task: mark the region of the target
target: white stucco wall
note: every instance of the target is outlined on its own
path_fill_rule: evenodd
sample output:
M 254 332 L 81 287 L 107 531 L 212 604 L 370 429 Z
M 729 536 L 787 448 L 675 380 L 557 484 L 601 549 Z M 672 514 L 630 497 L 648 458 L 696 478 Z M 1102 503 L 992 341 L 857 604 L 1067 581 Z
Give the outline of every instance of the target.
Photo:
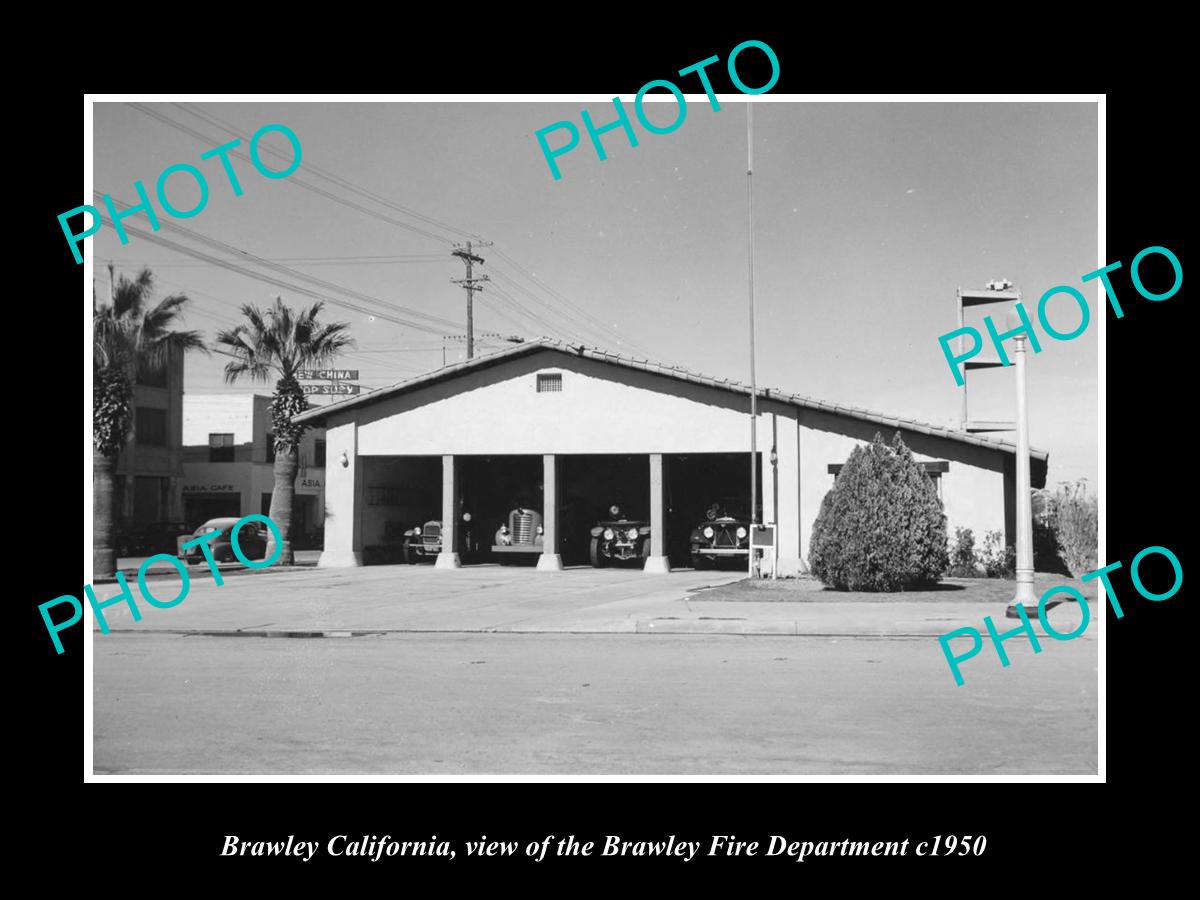
M 970 527 L 974 532 L 977 546 L 982 544 L 984 534 L 989 530 L 1005 531 L 1003 454 L 943 438 L 903 432 L 902 436 L 919 461 L 943 460 L 949 462 L 949 470 L 941 475 L 941 495 L 947 516 L 948 536 L 952 538 L 956 527 Z M 825 413 L 801 411 L 801 529 L 804 536 L 802 554 L 807 565 L 812 527 L 825 495 L 833 486 L 835 477 L 827 471 L 830 463 L 844 463 L 855 446 L 868 443 L 876 431 L 890 444 L 895 430 L 870 423 L 859 423 Z
M 318 565 L 336 567 L 362 565 L 361 523 L 364 505 L 363 490 L 363 461 L 357 454 L 356 437 L 357 425 L 352 421 L 326 429 L 327 455 L 325 502 L 325 543 Z
M 664 392 L 661 377 L 549 351 L 466 373 L 450 382 L 386 400 L 359 411 L 359 454 L 366 455 L 641 453 L 728 452 L 747 450 L 749 400 L 699 384 L 671 383 L 672 393 Z M 562 392 L 538 393 L 536 373 L 562 373 Z M 761 424 L 760 441 L 769 437 Z
M 361 506 L 365 457 L 392 456 L 693 453 L 744 452 L 748 449 L 748 398 L 695 382 L 687 382 L 548 350 L 463 372 L 451 379 L 357 408 L 330 413 L 326 501 L 334 521 L 327 522 L 325 565 L 361 563 L 365 516 L 373 536 L 382 528 L 383 514 Z M 764 518 L 778 526 L 781 572 L 788 574 L 806 567 L 812 525 L 835 478 L 827 472 L 829 463 L 843 463 L 856 445 L 869 441 L 878 430 L 889 442 L 894 431 L 873 423 L 768 400 L 761 401 L 757 440 L 765 461 L 773 445 L 778 450 L 778 469 L 764 472 Z M 903 437 L 918 459 L 950 461 L 941 486 L 951 532 L 957 524 L 973 528 L 979 543 L 987 530 L 1004 530 L 1004 453 L 945 438 L 904 431 Z M 537 373 L 562 373 L 562 392 L 538 393 Z M 337 461 L 344 449 L 351 463 L 345 468 Z
M 222 493 L 239 493 L 241 515 L 261 512 L 262 494 L 271 494 L 274 489 L 273 464 L 268 461 L 266 441 L 271 425 L 269 396 L 251 393 L 239 394 L 185 394 L 183 405 L 184 453 L 182 495 Z M 305 434 L 300 447 L 301 467 L 295 482 L 296 496 L 316 496 L 313 524 L 320 524 L 324 518 L 325 469 L 315 465 L 315 442 L 325 437 L 323 428 L 311 428 Z M 209 434 L 234 434 L 234 461 L 210 462 L 208 458 Z
M 233 433 L 235 444 L 253 443 L 257 435 L 254 426 L 254 394 L 195 394 L 189 393 L 184 396 L 183 442 L 185 446 L 208 446 L 209 433 Z

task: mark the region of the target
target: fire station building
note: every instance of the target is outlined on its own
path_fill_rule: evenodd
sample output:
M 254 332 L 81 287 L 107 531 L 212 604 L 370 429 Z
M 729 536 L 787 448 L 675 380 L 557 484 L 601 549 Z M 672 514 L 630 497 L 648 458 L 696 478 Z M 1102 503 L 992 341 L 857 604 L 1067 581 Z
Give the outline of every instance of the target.
M 465 530 L 475 530 L 476 544 L 486 546 L 514 506 L 540 511 L 544 530 L 537 566 L 551 570 L 586 561 L 589 531 L 614 503 L 650 524 L 650 544 L 643 566 L 650 573 L 688 564 L 687 540 L 714 501 L 741 496 L 750 504 L 749 386 L 544 338 L 430 372 L 395 385 L 306 412 L 298 420 L 326 429 L 325 541 L 320 566 L 355 566 L 385 558 L 407 529 L 440 519 L 444 539 L 436 566 L 457 568 Z M 993 529 L 1015 543 L 1015 446 L 1009 442 L 857 408 L 835 405 L 770 388 L 759 388 L 757 427 L 759 520 L 773 527 L 774 548 L 763 561 L 784 575 L 806 571 L 811 530 L 823 498 L 853 448 L 880 433 L 889 442 L 896 430 L 936 482 L 950 525 L 970 527 L 979 539 Z M 1032 485 L 1045 484 L 1048 453 L 1031 451 Z

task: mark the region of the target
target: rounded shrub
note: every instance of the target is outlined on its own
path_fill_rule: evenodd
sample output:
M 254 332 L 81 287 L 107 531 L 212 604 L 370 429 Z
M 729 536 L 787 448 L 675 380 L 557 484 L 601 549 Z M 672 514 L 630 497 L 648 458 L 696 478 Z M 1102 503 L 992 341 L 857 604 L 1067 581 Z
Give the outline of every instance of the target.
M 897 591 L 933 585 L 948 567 L 946 518 L 935 486 L 897 434 L 889 447 L 878 433 L 870 445 L 854 448 L 838 476 L 833 488 L 826 494 L 812 532 L 809 560 L 812 573 L 828 586 L 840 590 L 871 591 Z

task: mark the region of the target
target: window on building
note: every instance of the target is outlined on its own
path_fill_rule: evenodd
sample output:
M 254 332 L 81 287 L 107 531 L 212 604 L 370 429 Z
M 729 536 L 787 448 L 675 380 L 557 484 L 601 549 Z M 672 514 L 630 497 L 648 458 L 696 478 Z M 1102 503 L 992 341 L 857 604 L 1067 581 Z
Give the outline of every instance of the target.
M 169 511 L 170 495 L 170 479 L 156 476 L 135 476 L 133 498 L 133 526 L 147 525 L 166 518 Z
M 266 435 L 266 461 L 270 463 L 274 462 L 276 458 L 275 441 L 273 433 L 269 432 Z
M 209 462 L 234 462 L 234 435 L 230 433 L 209 433 Z
M 166 410 L 157 408 L 140 406 L 135 408 L 135 433 L 137 442 L 142 445 L 149 446 L 167 446 L 167 433 Z
M 562 392 L 562 377 L 561 373 L 537 374 L 537 392 Z
M 313 467 L 323 468 L 326 464 L 326 441 L 323 439 L 316 439 L 314 442 L 314 460 Z

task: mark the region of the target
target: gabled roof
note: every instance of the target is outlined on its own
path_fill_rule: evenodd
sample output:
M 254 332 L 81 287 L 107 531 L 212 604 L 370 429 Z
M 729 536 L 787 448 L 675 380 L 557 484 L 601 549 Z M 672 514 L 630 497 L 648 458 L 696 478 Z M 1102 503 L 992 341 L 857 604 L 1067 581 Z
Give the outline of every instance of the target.
M 435 383 L 455 378 L 466 371 L 490 367 L 511 359 L 548 349 L 621 367 L 650 372 L 663 376 L 748 396 L 752 392 L 748 385 L 727 379 L 719 379 L 644 359 L 625 357 L 608 351 L 541 337 L 465 361 L 449 365 L 395 384 L 307 411 L 296 417 L 298 423 L 321 424 L 331 415 L 364 406 Z M 873 423 L 892 429 L 900 429 L 944 438 L 990 449 L 1015 454 L 1017 449 L 1014 443 L 906 418 L 892 416 L 858 407 L 831 403 L 773 388 L 758 388 L 757 397 Z M 1031 448 L 1031 458 L 1048 463 L 1048 452 Z

